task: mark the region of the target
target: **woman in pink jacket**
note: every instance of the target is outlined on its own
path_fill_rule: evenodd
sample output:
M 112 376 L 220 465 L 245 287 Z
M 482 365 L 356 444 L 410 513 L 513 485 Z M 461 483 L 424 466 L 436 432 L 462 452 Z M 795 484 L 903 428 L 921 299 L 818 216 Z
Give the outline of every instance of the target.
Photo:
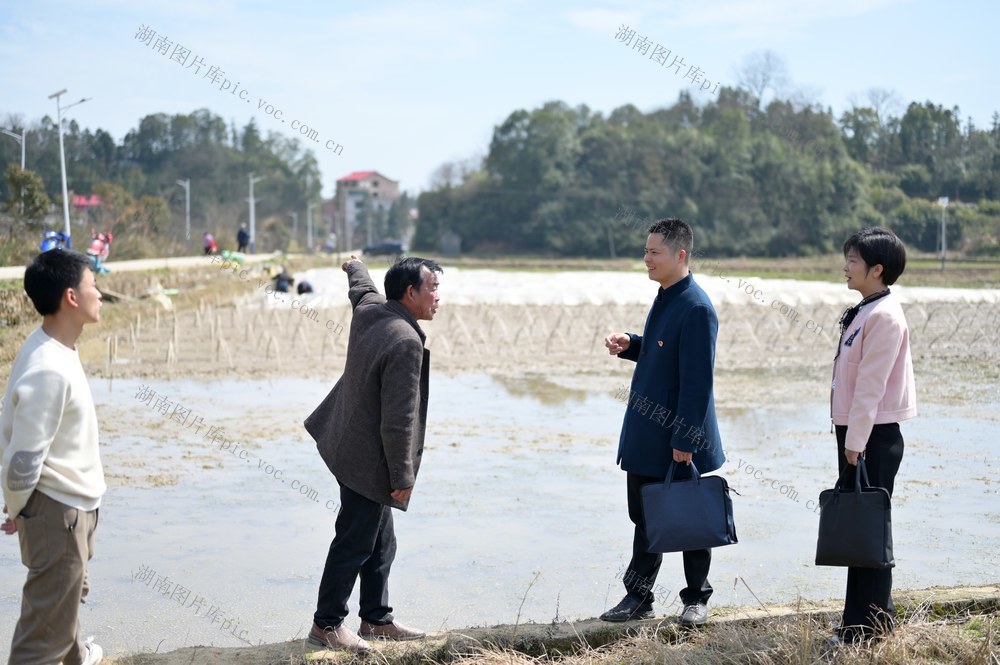
M 831 395 L 831 415 L 836 434 L 841 482 L 853 485 L 858 456 L 863 456 L 871 484 L 886 489 L 891 496 L 895 477 L 903 456 L 904 444 L 898 422 L 916 416 L 915 388 L 907 325 L 901 306 L 889 290 L 905 269 L 905 248 L 897 236 L 887 229 L 876 227 L 855 233 L 844 244 L 845 265 L 844 270 L 848 288 L 859 292 L 863 299 L 841 317 L 841 335 L 835 359 Z M 892 631 L 895 612 L 891 596 L 892 569 L 859 568 L 849 567 L 844 612 L 835 642 L 858 643 Z

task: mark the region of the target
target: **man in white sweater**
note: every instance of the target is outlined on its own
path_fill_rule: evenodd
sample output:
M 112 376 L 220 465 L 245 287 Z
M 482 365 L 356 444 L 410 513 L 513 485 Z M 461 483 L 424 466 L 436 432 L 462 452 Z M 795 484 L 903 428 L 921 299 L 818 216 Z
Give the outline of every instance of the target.
M 97 417 L 91 393 L 75 344 L 86 324 L 99 322 L 101 299 L 87 256 L 74 251 L 58 249 L 40 254 L 25 271 L 24 288 L 43 320 L 40 328 L 27 337 L 13 364 L 0 415 L 0 477 L 7 516 L 0 529 L 9 535 L 18 534 L 22 562 L 29 570 L 23 590 L 21 614 L 14 633 L 9 663 L 13 665 L 30 664 L 96 665 L 104 654 L 98 645 L 80 640 L 79 606 L 87 594 L 87 564 L 93 553 L 100 500 L 106 488 L 98 446 Z

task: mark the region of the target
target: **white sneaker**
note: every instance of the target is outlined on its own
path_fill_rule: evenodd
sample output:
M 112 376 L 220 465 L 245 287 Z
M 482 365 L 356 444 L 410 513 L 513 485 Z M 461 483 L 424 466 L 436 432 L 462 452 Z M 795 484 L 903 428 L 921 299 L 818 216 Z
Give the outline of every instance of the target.
M 85 648 L 86 654 L 84 659 L 82 665 L 98 665 L 103 660 L 103 649 L 98 645 L 93 642 L 94 637 L 89 637 L 85 643 Z

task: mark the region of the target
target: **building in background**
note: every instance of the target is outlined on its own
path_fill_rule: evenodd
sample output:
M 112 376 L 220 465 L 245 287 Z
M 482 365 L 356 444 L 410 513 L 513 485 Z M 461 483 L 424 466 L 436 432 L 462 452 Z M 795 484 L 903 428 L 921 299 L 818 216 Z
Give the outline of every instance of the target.
M 338 237 L 345 239 L 341 247 L 346 250 L 359 245 L 369 245 L 385 239 L 379 237 L 378 230 L 386 218 L 392 205 L 399 197 L 399 182 L 390 179 L 376 171 L 356 171 L 337 180 L 332 209 L 334 229 Z

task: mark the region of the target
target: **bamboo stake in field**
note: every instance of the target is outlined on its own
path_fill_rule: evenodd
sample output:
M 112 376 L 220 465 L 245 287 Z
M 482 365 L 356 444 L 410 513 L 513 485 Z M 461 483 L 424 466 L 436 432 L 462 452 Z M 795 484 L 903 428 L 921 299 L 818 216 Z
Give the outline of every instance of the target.
M 112 390 L 113 378 L 113 369 L 114 363 L 117 358 L 117 336 L 109 336 L 107 339 L 106 374 L 108 385 L 108 390 Z
M 458 325 L 470 345 L 474 345 L 475 341 L 469 329 L 461 315 L 455 312 L 453 316 L 455 321 Z
M 323 339 L 321 345 L 321 360 L 325 360 L 325 354 L 327 345 L 329 342 L 330 350 L 331 354 L 335 357 L 336 352 L 335 349 L 335 340 L 329 335 L 323 335 Z
M 591 351 L 600 349 L 603 344 L 603 338 L 607 335 L 602 335 L 606 329 L 605 325 L 599 324 L 595 325 L 594 334 L 591 340 L 590 347 Z
M 476 346 L 476 352 L 477 356 L 482 357 L 483 353 L 483 349 L 487 349 L 489 345 L 489 340 L 483 332 L 482 329 L 477 328 L 476 333 L 479 342 Z
M 452 347 L 444 336 L 439 336 L 435 339 L 439 339 L 441 343 L 445 348 L 445 352 L 447 356 L 452 357 Z
M 526 330 L 530 330 L 530 326 L 521 326 L 517 331 L 511 344 L 511 348 L 516 348 L 517 344 L 522 332 Z M 529 336 L 530 338 L 530 331 Z
M 255 311 L 253 317 L 250 322 L 250 325 L 246 326 L 245 330 L 245 334 L 244 341 L 248 341 L 251 329 L 256 329 L 259 325 L 259 312 Z
M 494 315 L 496 322 L 502 330 L 503 340 L 508 342 L 510 339 L 510 333 L 502 317 Z
M 559 328 L 553 328 L 552 332 L 546 337 L 545 349 L 546 353 L 550 352 L 551 345 L 558 340 L 559 345 L 555 348 L 568 348 L 568 342 L 562 332 Z
M 231 370 L 234 366 L 231 353 L 228 345 L 224 338 L 220 335 L 216 347 L 216 361 L 220 363 L 223 357 Z
M 270 354 L 273 346 L 276 361 L 280 365 L 281 363 L 280 352 L 277 340 L 274 336 L 269 334 L 267 337 L 268 341 L 265 353 L 265 359 L 270 359 Z

